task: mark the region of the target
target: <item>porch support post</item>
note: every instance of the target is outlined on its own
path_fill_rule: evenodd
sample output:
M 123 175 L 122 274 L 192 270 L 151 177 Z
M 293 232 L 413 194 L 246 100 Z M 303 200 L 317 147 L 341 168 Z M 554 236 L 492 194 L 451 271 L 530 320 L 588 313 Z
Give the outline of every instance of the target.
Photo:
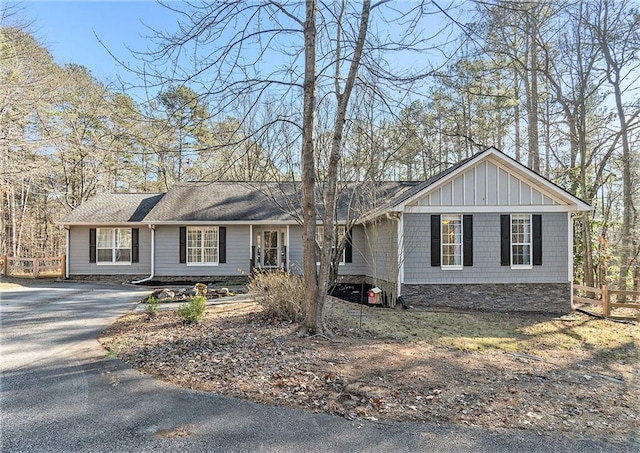
M 285 238 L 286 244 L 286 270 L 289 271 L 290 269 L 290 226 L 291 225 L 287 224 L 286 229 L 286 234 Z
M 404 243 L 403 239 L 404 233 L 404 220 L 402 211 L 400 212 L 398 217 L 397 226 L 397 254 L 398 264 L 397 287 L 397 297 L 401 296 L 402 286 L 404 279 Z
M 253 233 L 253 226 L 251 223 L 249 226 L 249 258 L 249 274 L 253 273 L 253 268 L 255 265 L 254 260 Z

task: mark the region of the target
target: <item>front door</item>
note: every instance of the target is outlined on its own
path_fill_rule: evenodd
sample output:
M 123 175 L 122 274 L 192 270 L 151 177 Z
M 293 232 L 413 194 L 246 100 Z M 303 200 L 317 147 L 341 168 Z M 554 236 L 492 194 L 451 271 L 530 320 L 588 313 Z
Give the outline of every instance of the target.
M 275 230 L 264 230 L 262 233 L 262 261 L 261 263 L 262 267 L 279 267 L 280 265 L 279 231 Z

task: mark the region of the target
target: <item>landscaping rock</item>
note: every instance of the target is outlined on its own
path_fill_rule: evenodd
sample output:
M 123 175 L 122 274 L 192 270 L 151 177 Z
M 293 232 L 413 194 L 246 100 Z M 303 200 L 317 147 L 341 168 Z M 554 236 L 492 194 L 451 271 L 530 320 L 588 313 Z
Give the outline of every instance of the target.
M 173 299 L 176 295 L 176 293 L 169 289 L 165 288 L 163 289 L 157 289 L 153 291 L 150 297 L 160 300 Z

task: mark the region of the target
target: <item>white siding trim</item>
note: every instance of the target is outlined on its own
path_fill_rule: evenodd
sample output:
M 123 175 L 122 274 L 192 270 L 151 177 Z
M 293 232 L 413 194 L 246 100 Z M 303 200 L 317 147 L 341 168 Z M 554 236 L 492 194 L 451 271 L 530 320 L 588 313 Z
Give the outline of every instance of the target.
M 574 220 L 571 213 L 567 213 L 568 219 L 567 217 L 568 226 L 567 224 L 568 236 L 568 251 L 567 249 L 568 257 L 568 276 L 570 288 L 570 295 L 571 309 L 575 308 L 573 298 L 574 294 L 573 283 L 573 247 L 574 243 L 573 230 L 574 226 L 573 224 Z
M 405 207 L 405 213 L 454 213 L 458 214 L 462 211 L 465 213 L 525 213 L 538 212 L 542 213 L 547 212 L 577 212 L 576 206 L 560 205 L 536 205 L 510 206 L 506 205 L 496 206 L 480 206 L 468 206 L 464 207 L 458 206 L 439 206 L 435 207 L 423 206 L 409 206 Z
M 286 234 L 285 238 L 286 244 L 286 268 L 288 272 L 290 269 L 290 225 L 286 225 Z
M 300 225 L 296 220 L 266 220 L 268 221 L 260 220 L 245 220 L 223 221 L 213 220 L 199 221 L 194 220 L 182 221 L 150 221 L 141 223 L 141 225 L 179 226 L 183 226 L 187 225 L 191 226 L 204 225 L 216 225 L 223 226 L 227 225 L 240 226 L 245 226 L 249 224 L 257 225 L 280 226 L 288 224 L 291 225 Z M 127 223 L 128 226 L 133 225 L 132 223 Z

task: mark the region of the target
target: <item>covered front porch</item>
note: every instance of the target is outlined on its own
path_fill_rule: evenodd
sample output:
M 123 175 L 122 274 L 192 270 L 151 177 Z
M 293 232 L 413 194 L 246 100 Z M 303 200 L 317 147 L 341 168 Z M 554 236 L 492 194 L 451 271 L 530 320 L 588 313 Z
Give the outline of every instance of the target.
M 255 269 L 275 269 L 280 268 L 289 271 L 291 261 L 290 257 L 291 225 L 250 225 L 250 268 L 252 272 Z

